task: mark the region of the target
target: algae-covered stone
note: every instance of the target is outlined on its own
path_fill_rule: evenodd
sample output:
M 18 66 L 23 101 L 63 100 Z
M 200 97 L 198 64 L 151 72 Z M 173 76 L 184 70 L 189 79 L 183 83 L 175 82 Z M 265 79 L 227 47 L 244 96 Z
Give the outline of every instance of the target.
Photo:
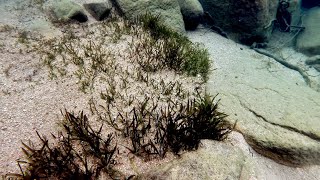
M 71 20 L 75 20 L 79 22 L 86 22 L 88 19 L 84 12 L 84 11 L 83 7 L 76 3 L 72 1 L 68 0 L 61 0 L 53 2 L 52 2 L 51 6 L 50 10 L 51 9 L 55 20 L 57 21 L 61 21 L 63 22 Z
M 109 15 L 111 11 L 111 5 L 108 0 L 107 2 L 102 2 L 90 3 L 84 4 L 85 9 L 97 20 L 100 21 L 104 19 L 109 16 Z
M 305 28 L 305 30 L 301 32 L 301 34 L 297 37 L 296 48 L 300 51 L 308 55 L 315 55 L 320 54 L 320 8 L 316 7 L 309 10 L 306 15 L 302 19 L 303 24 Z
M 192 30 L 196 29 L 200 22 L 201 18 L 203 14 L 203 10 L 202 6 L 199 2 L 198 0 L 178 0 L 181 10 L 182 16 L 183 14 L 183 19 L 185 24 L 185 28 L 188 30 Z
M 177 0 L 116 0 L 119 7 L 122 10 L 126 17 L 131 18 L 135 18 L 139 16 L 143 15 L 149 12 L 154 15 L 160 15 L 163 19 L 164 20 L 163 24 L 175 31 L 182 33 L 185 32 L 184 24 L 182 15 L 181 13 L 179 4 Z

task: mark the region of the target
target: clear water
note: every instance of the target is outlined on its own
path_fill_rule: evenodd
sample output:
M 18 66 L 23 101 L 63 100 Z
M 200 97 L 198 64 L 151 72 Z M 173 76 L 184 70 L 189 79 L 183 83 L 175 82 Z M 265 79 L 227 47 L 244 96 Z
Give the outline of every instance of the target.
M 227 39 L 201 25 L 196 31 L 186 32 L 191 41 L 202 43 L 209 51 L 213 66 L 211 75 L 207 83 L 208 92 L 212 94 L 220 94 L 222 111 L 228 114 L 231 124 L 237 121 L 238 131 L 259 142 L 269 145 L 275 149 L 285 145 L 283 152 L 295 153 L 308 158 L 320 161 L 320 64 L 320 60 L 317 56 L 320 48 L 320 0 L 289 0 L 289 6 L 286 10 L 289 16 L 280 15 L 278 19 L 274 17 L 270 24 L 272 31 L 265 45 L 250 47 L 252 43 L 245 45 L 234 42 L 238 40 Z M 0 0 L 0 24 L 14 24 L 21 28 L 30 28 L 36 20 L 41 21 L 43 17 L 32 17 L 37 8 L 31 6 L 28 0 Z M 303 33 L 311 36 L 310 42 L 319 44 L 319 46 L 309 52 L 299 50 L 296 45 Z M 311 14 L 316 17 L 307 25 L 307 18 L 316 8 L 319 12 Z M 221 29 L 226 32 L 235 31 L 238 29 Z M 265 54 L 257 52 L 253 48 L 264 50 Z M 279 26 L 281 19 L 286 21 Z M 13 13 L 20 9 L 20 14 Z M 285 25 L 289 22 L 290 27 Z M 34 11 L 29 11 L 32 7 Z M 239 18 L 240 22 L 244 20 Z

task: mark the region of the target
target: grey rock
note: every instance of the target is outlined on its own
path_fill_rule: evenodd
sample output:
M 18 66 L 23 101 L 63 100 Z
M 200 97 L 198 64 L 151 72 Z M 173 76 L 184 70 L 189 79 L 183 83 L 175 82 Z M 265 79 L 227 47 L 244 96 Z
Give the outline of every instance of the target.
M 88 19 L 84 12 L 84 10 L 82 6 L 70 0 L 58 0 L 60 1 L 55 1 L 50 4 L 51 7 L 50 8 L 53 14 L 54 21 L 59 21 L 64 22 L 68 21 L 73 20 L 80 22 L 86 22 Z
M 87 3 L 83 5 L 88 12 L 97 20 L 100 21 L 106 18 L 110 15 L 111 9 L 112 7 L 108 0 L 107 2 L 101 2 L 91 3 Z
M 162 16 L 164 25 L 180 33 L 184 33 L 185 31 L 184 25 L 183 18 L 181 13 L 179 4 L 177 0 L 134 0 L 136 1 L 128 0 L 116 0 L 119 7 L 122 10 L 126 17 L 131 18 L 135 18 L 139 16 L 143 15 L 149 12 L 154 15 L 158 15 Z
M 241 0 L 199 0 L 205 12 L 209 13 L 213 18 L 213 25 L 218 26 L 231 35 L 230 37 L 245 44 L 250 45 L 254 42 L 263 42 L 267 41 L 271 34 L 274 19 L 275 21 L 278 4 L 278 0 L 257 0 L 253 1 Z
M 181 10 L 182 16 L 183 14 L 183 19 L 185 24 L 185 28 L 188 30 L 195 30 L 199 24 L 203 14 L 203 10 L 202 6 L 199 2 L 198 0 L 178 0 Z
M 320 8 L 316 7 L 309 10 L 306 15 L 302 18 L 303 26 L 305 26 L 305 30 L 302 32 L 300 34 L 297 38 L 296 45 L 297 50 L 308 55 L 315 55 L 320 54 Z
M 320 165 L 320 93 L 306 85 L 301 75 L 281 65 L 273 60 L 245 48 L 239 49 L 239 45 L 229 41 L 217 40 L 217 36 L 212 38 L 210 34 L 205 37 L 197 36 L 193 41 L 204 43 L 210 53 L 215 65 L 217 68 L 209 78 L 207 85 L 207 91 L 214 95 L 219 93 L 221 98 L 220 105 L 220 110 L 229 115 L 227 120 L 231 123 L 237 122 L 236 129 L 243 134 L 247 142 L 257 151 L 262 154 L 275 160 L 280 163 L 292 166 L 298 166 L 316 164 Z M 214 39 L 225 43 L 219 44 L 210 42 L 208 39 Z M 221 49 L 225 49 L 229 48 L 225 53 L 221 53 Z

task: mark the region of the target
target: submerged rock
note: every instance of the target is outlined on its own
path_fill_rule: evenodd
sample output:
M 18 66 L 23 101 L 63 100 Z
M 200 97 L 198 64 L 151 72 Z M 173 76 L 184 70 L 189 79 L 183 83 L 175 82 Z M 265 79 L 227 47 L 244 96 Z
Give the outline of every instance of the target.
M 185 29 L 188 30 L 195 30 L 199 24 L 203 14 L 203 9 L 201 5 L 198 0 L 178 0 L 181 9 L 181 13 L 182 13 L 185 26 Z
M 297 38 L 296 45 L 297 50 L 308 55 L 315 55 L 320 54 L 320 8 L 316 7 L 309 10 L 306 15 L 302 19 L 303 25 L 305 26 L 305 30 L 301 32 Z
M 240 41 L 245 44 L 250 45 L 254 42 L 263 42 L 267 40 L 271 33 L 274 19 L 275 21 L 278 4 L 278 0 L 258 0 L 254 1 L 240 0 L 200 0 L 200 4 L 201 3 L 205 12 L 209 13 L 213 19 L 214 25 L 220 27 L 225 31 L 233 35 L 235 40 Z
M 186 153 L 181 156 L 181 158 L 172 161 L 164 165 L 151 170 L 148 172 L 139 176 L 135 179 L 155 179 L 162 180 L 169 179 L 176 180 L 180 179 L 187 180 L 200 180 L 213 179 L 217 180 L 234 179 L 247 179 L 256 178 L 256 175 L 252 168 L 253 167 L 252 163 L 241 150 L 240 148 L 225 144 L 226 143 L 221 142 L 206 140 L 202 140 L 202 147 L 196 151 Z
M 240 49 L 238 44 L 228 41 L 223 41 L 223 37 L 206 34 L 208 35 L 204 37 L 198 36 L 194 37 L 193 41 L 204 43 L 210 53 L 211 57 L 214 61 L 216 69 L 209 78 L 207 85 L 207 91 L 214 95 L 219 93 L 221 98 L 220 105 L 220 110 L 229 115 L 228 120 L 231 124 L 236 122 L 236 129 L 243 134 L 246 140 L 254 149 L 262 154 L 275 160 L 280 163 L 292 166 L 299 166 L 316 164 L 320 165 L 320 93 L 309 87 L 299 73 L 283 66 L 274 60 L 257 53 L 252 50 L 248 50 L 244 47 Z M 219 42 L 225 43 L 213 43 L 207 40 Z
M 51 10 L 53 14 L 54 21 L 60 21 L 65 22 L 70 20 L 74 20 L 80 22 L 86 22 L 88 19 L 84 12 L 84 11 L 83 7 L 76 3 L 70 0 L 58 0 L 60 1 L 55 1 L 51 3 L 49 9 L 51 9 Z
M 147 172 L 143 172 L 134 179 L 155 179 L 160 180 L 164 179 L 177 180 L 226 180 L 258 180 L 262 179 L 279 180 L 285 179 L 296 180 L 306 179 L 311 180 L 317 180 L 317 177 L 320 172 L 320 166 L 298 168 L 285 166 L 277 163 L 255 152 L 245 141 L 242 135 L 236 132 L 233 132 L 228 135 L 228 139 L 223 142 L 221 142 L 210 140 L 202 140 L 199 148 L 197 151 L 187 152 L 172 161 L 158 167 L 154 168 Z
M 131 18 L 135 18 L 139 16 L 143 15 L 149 12 L 154 15 L 161 15 L 164 21 L 163 24 L 176 31 L 181 33 L 185 32 L 184 24 L 182 15 L 181 13 L 179 4 L 177 0 L 134 0 L 136 1 L 128 0 L 116 0 L 119 7 L 122 10 L 126 17 Z
M 111 7 L 112 8 L 110 3 L 108 2 L 110 1 L 104 2 L 106 1 L 102 2 L 88 3 L 83 5 L 88 12 L 97 20 L 100 21 L 104 19 L 109 16 L 109 15 L 111 11 Z

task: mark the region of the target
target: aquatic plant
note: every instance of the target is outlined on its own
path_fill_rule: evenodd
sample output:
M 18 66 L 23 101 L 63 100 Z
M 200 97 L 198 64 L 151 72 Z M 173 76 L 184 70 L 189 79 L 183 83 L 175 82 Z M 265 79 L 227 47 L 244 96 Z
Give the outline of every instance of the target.
M 182 150 L 197 150 L 201 139 L 223 140 L 230 131 L 231 133 L 231 127 L 225 123 L 224 118 L 228 115 L 222 113 L 217 110 L 218 104 L 214 103 L 215 97 L 211 97 L 205 93 L 204 97 L 200 97 L 196 101 L 196 99 L 188 101 L 186 105 L 182 104 L 178 107 L 179 111 L 174 111 L 175 108 L 169 106 L 163 113 L 162 117 L 164 125 L 165 126 L 159 127 L 159 131 L 164 131 L 166 141 L 168 145 L 173 152 L 177 154 Z
M 58 136 L 52 135 L 52 137 L 57 141 L 52 145 L 46 137 L 42 136 L 37 132 L 36 132 L 40 141 L 40 146 L 36 147 L 30 141 L 28 145 L 22 141 L 23 146 L 22 151 L 24 152 L 26 160 L 18 160 L 18 164 L 22 174 L 17 174 L 14 176 L 26 179 L 57 178 L 60 179 L 90 179 L 99 177 L 102 172 L 111 175 L 111 166 L 114 162 L 114 155 L 116 150 L 116 146 L 112 146 L 113 134 L 109 134 L 106 139 L 102 138 L 101 133 L 102 126 L 98 131 L 93 130 L 89 123 L 86 115 L 84 115 L 82 111 L 78 116 L 66 111 L 64 115 L 64 119 L 61 124 L 66 132 L 59 132 Z
M 199 93 L 199 97 L 189 101 L 186 103 L 177 104 L 169 102 L 166 106 L 159 109 L 157 103 L 151 103 L 150 99 L 146 99 L 133 108 L 128 114 L 122 114 L 119 112 L 117 118 L 102 118 L 103 120 L 108 122 L 108 124 L 115 128 L 116 131 L 120 131 L 124 137 L 129 138 L 131 143 L 131 147 L 127 147 L 131 152 L 137 155 L 147 157 L 156 155 L 162 158 L 164 157 L 168 150 L 170 150 L 176 154 L 183 150 L 196 150 L 198 147 L 201 139 L 223 140 L 232 129 L 230 125 L 226 124 L 224 119 L 227 115 L 218 111 L 218 104 L 215 100 L 216 96 L 212 97 L 206 94 L 202 97 Z
M 66 67 L 71 64 L 77 66 L 77 70 L 74 73 L 78 79 L 79 89 L 84 92 L 88 92 L 88 90 L 92 90 L 94 82 L 100 74 L 111 74 L 117 67 L 114 61 L 115 53 L 108 48 L 107 44 L 114 43 L 115 45 L 127 34 L 132 36 L 131 43 L 125 42 L 129 44 L 130 60 L 136 63 L 146 72 L 154 72 L 166 69 L 173 70 L 179 73 L 185 73 L 192 76 L 201 76 L 203 80 L 207 80 L 210 69 L 210 61 L 208 52 L 201 45 L 193 43 L 184 36 L 172 30 L 160 23 L 161 17 L 152 15 L 148 13 L 138 18 L 134 21 L 125 20 L 119 17 L 115 17 L 96 26 L 97 34 L 101 34 L 97 40 L 87 39 L 83 42 L 83 38 L 72 32 L 70 27 L 61 39 L 52 39 L 41 42 L 39 46 L 35 48 L 42 57 L 44 64 L 50 69 L 49 74 L 51 78 L 57 78 L 59 75 L 64 76 L 68 74 Z M 86 32 L 86 36 L 92 36 L 90 30 L 83 27 Z M 139 76 L 142 81 L 142 76 Z
M 191 42 L 188 38 L 181 34 L 175 31 L 160 23 L 162 19 L 160 15 L 152 15 L 151 13 L 147 13 L 137 18 L 136 22 L 143 27 L 144 30 L 150 33 L 151 39 L 147 36 L 142 39 L 140 35 L 140 40 L 136 45 L 134 53 L 139 55 L 138 51 L 145 51 L 140 53 L 140 54 L 147 53 L 148 57 L 146 61 L 140 59 L 144 58 L 139 57 L 140 62 L 139 63 L 145 70 L 149 70 L 153 71 L 156 69 L 160 69 L 166 67 L 174 70 L 178 72 L 185 72 L 189 75 L 195 76 L 200 74 L 204 80 L 207 80 L 210 67 L 210 62 L 209 55 L 206 49 L 205 49 L 198 44 Z
M 177 33 L 159 23 L 160 16 L 153 16 L 148 14 L 134 23 L 126 20 L 120 22 L 111 20 L 98 25 L 94 33 L 84 27 L 85 35 L 68 32 L 60 39 L 43 40 L 34 50 L 41 55 L 44 65 L 49 68 L 49 73 L 52 78 L 65 77 L 76 77 L 81 91 L 86 92 L 95 88 L 94 84 L 98 81 L 104 86 L 98 93 L 99 104 L 92 98 L 89 103 L 91 113 L 104 123 L 114 129 L 107 137 L 103 136 L 103 124 L 95 131 L 90 124 L 88 116 L 82 112 L 77 115 L 66 111 L 62 113 L 64 117 L 60 124 L 63 129 L 57 136 L 51 135 L 55 142 L 52 146 L 48 139 L 37 133 L 40 140 L 40 147 L 33 146 L 32 143 L 23 143 L 23 150 L 27 159 L 18 163 L 22 173 L 18 177 L 29 178 L 54 177 L 63 179 L 78 178 L 89 179 L 95 178 L 104 173 L 112 178 L 114 171 L 112 167 L 115 160 L 118 140 L 126 141 L 123 145 L 132 153 L 147 160 L 154 158 L 164 158 L 169 151 L 179 155 L 182 151 L 194 150 L 198 148 L 201 139 L 223 140 L 226 135 L 231 131 L 231 127 L 223 121 L 226 115 L 218 111 L 218 103 L 214 97 L 198 92 L 195 96 L 192 91 L 185 88 L 183 83 L 176 80 L 168 80 L 164 78 L 154 77 L 154 72 L 161 70 L 173 70 L 177 73 L 183 73 L 194 76 L 201 75 L 205 81 L 208 75 L 210 64 L 207 51 L 198 45 L 191 42 L 184 36 Z M 127 45 L 130 53 L 122 59 L 133 62 L 130 66 L 130 70 L 115 60 L 115 56 L 122 57 L 119 52 L 111 52 L 110 43 L 114 46 L 123 39 L 125 34 L 131 35 L 133 41 Z M 132 82 L 141 85 L 150 91 L 147 96 L 144 89 L 141 94 L 127 94 L 131 90 Z M 94 38 L 91 34 L 98 34 L 100 38 Z M 66 67 L 72 66 L 72 72 Z M 113 136 L 120 133 L 121 137 Z
M 18 33 L 18 42 L 22 44 L 27 44 L 28 42 L 28 32 L 26 31 L 22 31 Z

